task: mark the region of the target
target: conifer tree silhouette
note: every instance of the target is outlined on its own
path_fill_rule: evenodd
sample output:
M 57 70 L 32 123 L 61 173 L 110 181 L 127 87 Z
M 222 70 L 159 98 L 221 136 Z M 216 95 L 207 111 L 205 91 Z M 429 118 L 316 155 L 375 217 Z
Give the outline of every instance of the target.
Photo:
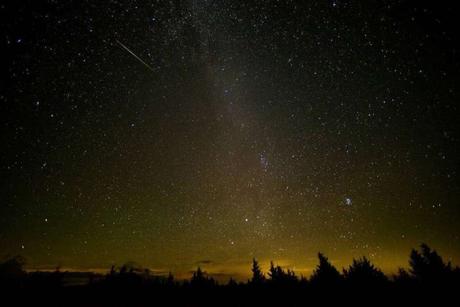
M 252 271 L 252 276 L 251 283 L 258 284 L 260 284 L 264 282 L 265 281 L 265 277 L 259 265 L 259 264 L 255 258 L 253 258 Z
M 204 286 L 213 286 L 215 283 L 214 279 L 206 276 L 206 274 L 202 271 L 201 267 L 198 267 L 196 271 L 193 272 L 192 276 L 191 281 L 190 281 L 193 286 L 203 287 Z
M 297 277 L 294 272 L 294 271 L 288 269 L 286 272 L 282 269 L 282 267 L 278 265 L 276 267 L 273 262 L 271 260 L 269 272 L 268 274 L 272 283 L 285 285 L 294 283 L 298 281 Z
M 453 271 L 450 263 L 445 264 L 441 256 L 434 250 L 433 250 L 427 245 L 423 243 L 420 247 L 420 252 L 414 249 L 411 250 L 409 262 L 410 268 L 409 272 L 414 279 L 421 282 L 433 282 L 440 281 L 448 277 L 449 274 Z
M 358 284 L 366 286 L 372 286 L 378 284 L 382 284 L 386 282 L 387 278 L 380 269 L 376 268 L 366 257 L 363 257 L 358 259 L 353 259 L 353 263 L 349 266 L 348 270 L 344 269 L 344 276 L 346 280 L 352 284 Z
M 338 270 L 329 262 L 328 258 L 321 253 L 318 253 L 319 263 L 312 275 L 310 280 L 313 284 L 318 285 L 322 285 L 327 284 L 331 286 L 335 286 L 341 282 L 342 277 Z
M 196 271 L 194 272 L 193 273 L 191 281 L 194 282 L 201 282 L 206 279 L 202 270 L 201 271 L 201 267 L 198 267 Z

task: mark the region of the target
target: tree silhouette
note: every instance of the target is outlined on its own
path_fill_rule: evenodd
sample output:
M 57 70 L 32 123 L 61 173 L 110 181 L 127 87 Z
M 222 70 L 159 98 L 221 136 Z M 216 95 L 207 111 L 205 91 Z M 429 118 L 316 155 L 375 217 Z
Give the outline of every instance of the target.
M 199 266 L 195 272 L 193 272 L 192 278 L 192 282 L 195 281 L 195 282 L 199 282 L 205 279 L 204 273 L 203 272 Z
M 319 263 L 312 275 L 310 281 L 315 285 L 323 285 L 327 284 L 333 286 L 339 284 L 342 279 L 342 277 L 338 270 L 329 262 L 328 258 L 321 253 L 318 253 Z
M 116 273 L 115 265 L 112 265 L 109 272 L 109 276 L 114 276 Z
M 298 280 L 294 272 L 290 270 L 285 271 L 280 267 L 282 266 L 275 266 L 271 261 L 270 266 L 269 272 L 268 274 L 272 283 L 281 284 L 289 284 L 295 282 L 299 281 Z
M 0 289 L 5 293 L 21 293 L 14 298 L 26 298 L 37 299 L 35 293 L 47 293 L 47 297 L 55 300 L 58 306 L 61 302 L 61 295 L 72 301 L 72 306 L 86 306 L 88 302 L 95 298 L 94 305 L 121 306 L 150 306 L 154 300 L 163 301 L 167 300 L 174 306 L 215 306 L 216 302 L 222 306 L 302 306 L 307 301 L 325 303 L 339 299 L 352 299 L 350 303 L 375 297 L 391 299 L 391 303 L 402 297 L 413 305 L 424 302 L 428 296 L 438 299 L 446 298 L 451 299 L 456 295 L 460 281 L 460 269 L 444 262 L 440 256 L 426 245 L 422 245 L 419 250 L 412 250 L 409 261 L 410 269 L 402 269 L 390 280 L 365 257 L 354 259 L 351 265 L 341 273 L 335 268 L 324 254 L 318 253 L 318 264 L 309 280 L 303 278 L 299 279 L 293 271 L 282 267 L 271 262 L 268 274 L 264 275 L 257 260 L 253 258 L 252 267 L 252 276 L 247 283 L 240 283 L 232 279 L 225 283 L 219 284 L 199 267 L 192 273 L 191 279 L 183 281 L 175 280 L 171 272 L 168 276 L 157 275 L 133 263 L 127 263 L 121 266 L 113 266 L 105 276 L 94 274 L 92 282 L 79 286 L 70 286 L 66 283 L 71 279 L 83 276 L 83 272 L 27 272 L 23 270 L 24 261 L 22 257 L 9 258 L 0 264 Z
M 348 270 L 344 270 L 344 276 L 346 280 L 352 284 L 357 284 L 369 286 L 379 284 L 383 284 L 388 280 L 381 270 L 375 267 L 366 256 L 358 259 L 353 259 L 352 265 L 350 265 Z
M 270 263 L 270 268 L 268 274 L 270 278 L 271 281 L 274 282 L 281 281 L 281 277 L 283 273 L 282 267 L 278 266 L 275 267 L 275 266 L 272 260 Z
M 421 250 L 420 252 L 414 249 L 411 250 L 409 262 L 410 268 L 409 272 L 414 279 L 423 282 L 436 282 L 448 277 L 449 274 L 453 272 L 452 268 L 450 263 L 445 264 L 442 258 L 435 250 L 431 250 L 429 246 L 425 244 L 421 244 L 420 248 Z
M 260 284 L 264 282 L 265 281 L 265 277 L 256 259 L 254 258 L 253 257 L 253 262 L 251 272 L 252 270 L 252 276 L 251 283 L 256 284 Z
M 207 286 L 211 286 L 215 284 L 215 282 L 213 278 L 207 277 L 200 267 L 198 267 L 196 271 L 193 272 L 191 280 L 191 285 L 199 287 Z

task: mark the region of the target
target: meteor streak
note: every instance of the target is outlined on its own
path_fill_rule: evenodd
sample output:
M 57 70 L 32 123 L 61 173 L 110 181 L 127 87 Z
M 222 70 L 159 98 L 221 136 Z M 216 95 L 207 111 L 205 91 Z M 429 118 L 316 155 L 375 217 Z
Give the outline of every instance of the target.
M 155 72 L 154 69 L 145 62 L 132 51 L 126 46 L 122 43 L 120 41 L 116 40 L 116 41 L 121 47 L 127 51 L 133 56 L 146 67 L 147 67 L 150 71 Z

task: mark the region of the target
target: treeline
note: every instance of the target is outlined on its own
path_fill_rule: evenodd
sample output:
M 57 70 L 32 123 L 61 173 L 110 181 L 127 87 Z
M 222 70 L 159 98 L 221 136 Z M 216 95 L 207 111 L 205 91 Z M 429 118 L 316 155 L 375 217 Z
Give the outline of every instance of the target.
M 460 287 L 460 268 L 444 261 L 438 253 L 423 243 L 419 250 L 413 249 L 409 256 L 409 269 L 400 269 L 396 275 L 387 276 L 366 257 L 356 259 L 346 268 L 341 271 L 334 267 L 323 253 L 318 254 L 319 263 L 309 278 L 299 276 L 293 271 L 271 263 L 268 272 L 264 273 L 257 260 L 253 258 L 251 278 L 246 282 L 240 282 L 230 279 L 228 283 L 220 284 L 198 266 L 189 280 L 176 280 L 172 274 L 166 277 L 153 275 L 147 270 L 139 268 L 131 264 L 122 265 L 119 269 L 113 266 L 106 275 L 88 274 L 86 284 L 73 285 L 65 282 L 67 272 L 54 271 L 49 273 L 37 272 L 26 273 L 23 268 L 25 260 L 21 257 L 13 257 L 0 264 L 0 288 L 10 293 L 47 293 L 46 303 L 82 306 L 136 305 L 147 306 L 154 305 L 161 301 L 171 305 L 199 306 L 203 305 L 248 306 L 268 305 L 279 306 L 302 306 L 312 301 L 364 300 L 378 297 L 382 300 L 398 297 L 412 302 L 435 298 L 439 303 L 443 300 L 457 300 Z M 19 300 L 27 300 L 27 296 L 18 295 Z

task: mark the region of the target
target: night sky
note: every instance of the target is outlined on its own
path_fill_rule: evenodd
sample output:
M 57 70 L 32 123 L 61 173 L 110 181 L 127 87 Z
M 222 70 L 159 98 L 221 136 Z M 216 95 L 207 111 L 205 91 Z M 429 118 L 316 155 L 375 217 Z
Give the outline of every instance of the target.
M 109 270 L 110 265 L 133 261 L 159 274 L 171 271 L 181 277 L 199 265 L 214 276 L 244 278 L 249 275 L 252 258 L 257 257 L 265 270 L 269 260 L 308 276 L 317 263 L 316 252 L 323 251 L 338 268 L 348 265 L 354 257 L 365 255 L 386 272 L 395 272 L 399 266 L 406 266 L 410 249 L 425 241 L 447 259 L 460 264 L 459 152 L 460 50 L 458 10 L 446 4 L 426 4 L 422 1 L 210 1 L 21 1 L 1 3 L 1 56 L 0 256 L 22 254 L 29 269 Z

